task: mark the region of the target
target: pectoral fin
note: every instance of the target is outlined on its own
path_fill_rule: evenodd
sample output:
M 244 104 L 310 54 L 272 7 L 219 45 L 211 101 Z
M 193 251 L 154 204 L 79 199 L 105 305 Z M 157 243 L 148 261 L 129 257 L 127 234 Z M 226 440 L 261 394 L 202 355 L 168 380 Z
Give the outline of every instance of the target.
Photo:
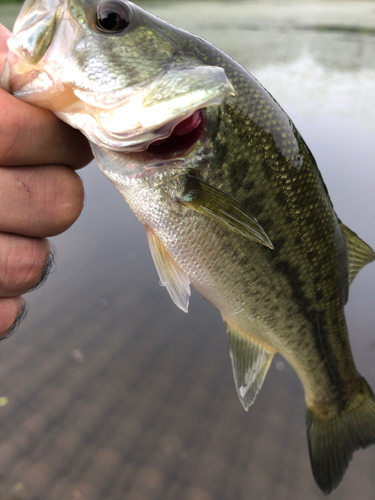
M 160 240 L 149 227 L 146 227 L 146 232 L 152 257 L 162 285 L 166 287 L 174 303 L 182 310 L 187 313 L 188 311 L 190 293 L 190 283 L 186 274 L 181 270 L 173 259 L 169 254 Z
M 351 230 L 341 222 L 340 223 L 346 241 L 348 256 L 349 280 L 349 285 L 350 285 L 359 271 L 367 264 L 375 260 L 375 254 L 373 250 Z
M 235 326 L 224 319 L 224 322 L 227 330 L 230 354 L 235 382 L 238 395 L 243 406 L 246 412 L 254 401 L 264 381 L 267 372 L 272 360 L 274 353 L 267 350 L 255 340 L 241 333 Z
M 186 193 L 179 201 L 183 205 L 193 210 L 213 219 L 227 228 L 248 238 L 264 245 L 272 249 L 273 246 L 268 236 L 255 217 L 242 205 L 232 197 L 201 180 L 193 176 L 189 176 L 187 184 Z

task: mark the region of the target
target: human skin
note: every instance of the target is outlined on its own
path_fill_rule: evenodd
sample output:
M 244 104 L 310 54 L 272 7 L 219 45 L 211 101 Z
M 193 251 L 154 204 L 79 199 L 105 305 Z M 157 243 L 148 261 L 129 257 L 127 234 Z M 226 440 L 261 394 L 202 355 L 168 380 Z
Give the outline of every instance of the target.
M 51 112 L 20 101 L 0 88 L 0 340 L 8 336 L 18 324 L 25 311 L 24 302 L 21 296 L 34 287 L 45 278 L 51 263 L 51 248 L 47 238 L 62 233 L 72 225 L 81 213 L 83 207 L 84 193 L 82 182 L 75 170 L 84 166 L 92 160 L 92 154 L 88 142 L 81 133 L 57 119 Z M 0 24 L 0 74 L 8 51 L 6 41 L 11 33 Z

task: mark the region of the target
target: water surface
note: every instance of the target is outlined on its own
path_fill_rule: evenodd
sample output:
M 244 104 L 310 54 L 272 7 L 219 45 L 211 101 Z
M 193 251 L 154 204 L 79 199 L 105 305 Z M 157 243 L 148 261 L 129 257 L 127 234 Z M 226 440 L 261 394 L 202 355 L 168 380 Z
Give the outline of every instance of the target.
M 312 478 L 305 439 L 303 390 L 295 373 L 280 356 L 276 357 L 254 406 L 246 414 L 239 403 L 233 383 L 225 333 L 219 313 L 194 291 L 188 316 L 175 308 L 165 289 L 161 288 L 149 253 L 145 232 L 116 191 L 93 164 L 81 172 L 86 189 L 86 206 L 80 219 L 67 233 L 53 239 L 58 251 L 58 266 L 42 289 L 29 295 L 30 313 L 17 334 L 0 346 L 0 396 L 9 400 L 0 410 L 0 495 L 22 499 L 155 500 L 184 500 L 323 499 Z M 375 248 L 375 138 L 375 34 L 374 2 L 285 2 L 281 5 L 271 2 L 213 3 L 181 3 L 148 4 L 156 14 L 210 40 L 244 65 L 274 96 L 291 117 L 316 157 L 340 219 Z M 347 317 L 352 346 L 358 368 L 375 389 L 375 264 L 362 271 L 351 286 Z M 330 497 L 334 500 L 371 499 L 375 495 L 375 447 L 356 453 L 342 484 Z

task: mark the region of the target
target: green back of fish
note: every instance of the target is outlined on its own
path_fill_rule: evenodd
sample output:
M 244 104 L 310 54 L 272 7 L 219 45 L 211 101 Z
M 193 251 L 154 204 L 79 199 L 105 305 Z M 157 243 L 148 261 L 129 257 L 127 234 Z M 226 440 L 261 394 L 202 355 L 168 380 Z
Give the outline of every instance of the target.
M 226 99 L 219 109 L 219 123 L 213 141 L 213 158 L 209 169 L 205 174 L 205 181 L 233 197 L 255 215 L 273 245 L 273 249 L 246 241 L 249 251 L 241 253 L 241 264 L 244 269 L 251 269 L 257 266 L 257 258 L 269 264 L 267 283 L 271 296 L 281 282 L 287 283 L 290 304 L 280 292 L 263 309 L 263 321 L 277 332 L 284 346 L 283 354 L 292 364 L 303 382 L 307 396 L 307 426 L 310 456 L 315 479 L 322 490 L 328 494 L 339 483 L 355 450 L 375 442 L 375 401 L 371 390 L 356 370 L 351 354 L 343 308 L 348 296 L 348 287 L 357 272 L 375 257 L 374 252 L 338 220 L 313 155 L 287 115 L 261 85 L 239 65 L 217 49 L 204 41 L 173 30 L 168 33 L 184 53 L 196 57 L 204 64 L 217 65 L 224 68 L 236 91 L 236 95 Z M 303 319 L 297 332 L 288 320 L 280 321 L 280 309 L 293 306 Z M 243 365 L 244 351 L 242 347 L 239 357 Z M 252 360 L 256 351 L 249 343 Z M 228 328 L 229 339 L 234 337 Z M 261 377 L 259 388 L 266 372 Z M 309 385 L 313 393 L 309 395 Z
M 171 31 L 170 36 L 182 47 L 184 54 L 196 57 L 204 64 L 218 65 L 224 68 L 236 91 L 236 95 L 226 99 L 219 109 L 219 123 L 213 141 L 213 158 L 205 180 L 212 185 L 232 196 L 254 214 L 272 242 L 273 250 L 243 242 L 249 246 L 248 262 L 241 262 L 245 268 L 257 267 L 256 258 L 269 261 L 268 285 L 272 291 L 280 280 L 286 280 L 294 303 L 311 328 L 299 335 L 314 335 L 315 354 L 319 355 L 326 368 L 331 387 L 338 400 L 342 398 L 342 388 L 355 372 L 348 341 L 342 309 L 347 297 L 348 283 L 348 258 L 345 238 L 313 156 L 287 115 L 261 85 L 238 64 L 210 44 L 194 37 L 185 38 L 185 33 Z M 275 317 L 275 328 L 282 337 L 284 325 L 277 321 L 277 312 L 268 310 L 267 314 Z

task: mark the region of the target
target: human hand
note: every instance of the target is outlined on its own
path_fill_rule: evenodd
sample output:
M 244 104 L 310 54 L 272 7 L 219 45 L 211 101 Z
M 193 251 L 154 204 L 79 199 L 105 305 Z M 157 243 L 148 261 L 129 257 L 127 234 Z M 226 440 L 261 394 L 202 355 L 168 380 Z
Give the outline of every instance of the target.
M 25 315 L 26 309 L 21 295 L 34 288 L 47 277 L 53 258 L 47 237 L 60 234 L 72 225 L 80 214 L 83 207 L 84 192 L 81 180 L 74 170 L 82 167 L 92 160 L 92 154 L 88 142 L 81 133 L 56 118 L 51 112 L 20 101 L 0 88 L 0 341 L 11 334 L 16 328 Z M 8 51 L 6 41 L 11 33 L 0 24 L 0 74 Z

